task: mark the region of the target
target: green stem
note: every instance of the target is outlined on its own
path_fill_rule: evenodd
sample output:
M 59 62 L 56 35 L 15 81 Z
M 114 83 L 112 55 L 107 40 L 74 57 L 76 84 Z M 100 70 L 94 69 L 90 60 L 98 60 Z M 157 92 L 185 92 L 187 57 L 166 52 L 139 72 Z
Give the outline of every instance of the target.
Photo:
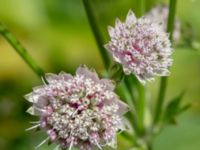
M 137 79 L 136 84 L 136 85 L 138 92 L 138 100 L 136 104 L 137 108 L 138 121 L 138 125 L 140 132 L 141 137 L 143 135 L 145 130 L 144 123 L 145 106 L 145 89 L 138 81 Z M 139 11 L 138 16 L 141 17 L 145 14 L 146 8 L 146 0 L 138 0 Z
M 162 77 L 161 79 L 159 95 L 158 96 L 156 107 L 155 113 L 154 124 L 155 124 L 159 121 L 162 111 L 161 113 L 163 106 L 163 104 L 166 93 L 168 77 Z M 169 37 L 171 41 L 172 44 L 173 40 L 173 35 L 174 23 L 176 10 L 176 6 L 177 0 L 170 0 L 169 12 L 168 19 L 167 31 L 170 35 L 170 37 Z
M 103 38 L 101 34 L 99 29 L 98 28 L 98 24 L 94 14 L 94 10 L 93 12 L 91 4 L 89 1 L 89 0 L 83 0 L 84 7 L 88 18 L 88 20 L 92 29 L 94 35 L 99 49 L 102 57 L 105 68 L 108 69 L 110 64 L 110 59 L 108 54 L 105 48 L 104 47 L 104 43 Z
M 146 10 L 146 9 L 145 1 L 147 0 L 138 0 L 139 5 L 138 3 L 139 8 L 139 12 L 138 10 L 139 14 L 138 12 L 139 17 L 143 16 Z
M 145 100 L 145 91 L 144 87 L 140 84 L 138 84 L 138 87 L 137 85 L 138 89 L 139 99 L 137 100 L 139 100 L 137 104 L 138 121 L 138 126 L 140 130 L 140 134 L 143 135 L 144 133 L 144 127 L 145 129 L 144 125 L 144 121 L 145 107 L 146 106 L 145 103 L 146 105 Z
M 132 126 L 135 131 L 136 132 L 138 133 L 139 131 L 137 125 L 137 119 L 135 111 L 135 109 L 130 93 L 128 91 L 127 87 L 123 81 L 119 86 L 117 91 L 119 94 L 124 100 L 128 105 L 130 109 L 130 112 L 127 114 L 129 118 L 129 120 Z
M 174 26 L 175 18 L 176 10 L 177 0 L 170 0 L 169 12 L 168 23 L 167 28 L 167 32 L 170 33 L 170 37 L 169 37 L 172 43 L 173 41 L 173 36 Z
M 12 46 L 15 50 L 22 58 L 28 65 L 39 77 L 43 77 L 43 78 L 45 81 L 46 82 L 44 75 L 44 72 L 43 71 L 37 64 L 29 54 L 27 51 L 20 43 L 10 31 L 9 33 L 9 31 L 4 24 L 0 22 L 0 33 Z
M 134 75 L 129 75 L 131 76 L 126 76 L 124 80 L 125 84 L 126 85 L 129 92 L 131 96 L 131 98 L 133 102 L 132 102 L 136 108 L 137 119 L 138 125 L 139 134 L 142 135 L 144 134 L 144 121 L 145 105 L 145 87 L 140 84 Z M 136 93 L 133 91 L 137 91 L 137 96 L 133 93 Z
M 150 142 L 147 146 L 147 148 L 148 150 L 152 150 L 153 149 L 151 144 Z
M 134 87 L 135 83 L 131 78 L 130 78 L 126 76 L 124 78 L 124 82 L 131 96 L 131 97 L 132 100 L 135 107 L 136 103 L 136 99 L 134 94 L 135 86 Z

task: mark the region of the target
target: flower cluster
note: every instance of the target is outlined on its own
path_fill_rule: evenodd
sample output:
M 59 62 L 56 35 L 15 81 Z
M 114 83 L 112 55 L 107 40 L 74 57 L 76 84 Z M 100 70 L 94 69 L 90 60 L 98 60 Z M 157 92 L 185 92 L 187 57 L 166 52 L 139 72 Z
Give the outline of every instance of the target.
M 167 26 L 168 18 L 169 9 L 167 5 L 157 5 L 157 6 L 151 9 L 150 12 L 149 12 L 144 16 L 146 17 L 152 21 L 155 22 L 160 23 L 165 31 L 167 30 Z M 180 38 L 181 31 L 180 26 L 180 22 L 178 18 L 176 16 L 174 26 L 173 36 L 173 40 L 177 43 Z
M 118 18 L 116 21 L 115 27 L 108 27 L 109 34 L 111 39 L 108 44 L 105 45 L 106 49 L 111 53 L 115 61 L 121 64 L 126 75 L 132 73 L 145 85 L 146 80 L 151 81 L 153 80 L 155 75 L 162 76 L 166 76 L 169 74 L 168 67 L 172 65 L 172 60 L 170 57 L 172 53 L 171 44 L 169 40 L 168 35 L 163 29 L 161 25 L 157 23 L 152 22 L 146 18 L 141 18 L 137 19 L 132 11 L 129 11 L 127 16 L 125 22 L 121 22 Z
M 47 132 L 48 136 L 47 140 L 49 140 L 56 143 L 63 149 L 75 147 L 84 150 L 92 150 L 96 148 L 102 149 L 100 148 L 107 145 L 111 146 L 115 146 L 116 142 L 116 134 L 119 129 L 123 130 L 124 126 L 122 118 L 122 115 L 127 111 L 128 107 L 123 103 L 119 99 L 117 95 L 113 91 L 115 87 L 112 81 L 105 79 L 99 79 L 98 75 L 94 72 L 85 67 L 79 67 L 77 70 L 75 76 L 62 72 L 58 75 L 51 74 L 47 74 L 46 77 L 48 84 L 47 84 L 34 88 L 32 92 L 24 97 L 30 102 L 34 105 L 27 111 L 32 114 L 40 116 L 39 122 L 33 127 L 31 129 L 38 127 L 45 130 Z

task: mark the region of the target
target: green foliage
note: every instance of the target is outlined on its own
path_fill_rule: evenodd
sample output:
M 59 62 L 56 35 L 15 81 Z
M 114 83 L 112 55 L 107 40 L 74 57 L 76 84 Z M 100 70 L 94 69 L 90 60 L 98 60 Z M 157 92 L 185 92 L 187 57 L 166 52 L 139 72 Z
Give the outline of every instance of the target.
M 187 104 L 183 106 L 181 106 L 181 103 L 184 96 L 185 92 L 181 92 L 181 93 L 168 103 L 167 107 L 165 109 L 163 119 L 164 122 L 175 124 L 176 122 L 175 117 L 181 113 L 185 112 L 189 107 L 190 109 L 190 104 Z

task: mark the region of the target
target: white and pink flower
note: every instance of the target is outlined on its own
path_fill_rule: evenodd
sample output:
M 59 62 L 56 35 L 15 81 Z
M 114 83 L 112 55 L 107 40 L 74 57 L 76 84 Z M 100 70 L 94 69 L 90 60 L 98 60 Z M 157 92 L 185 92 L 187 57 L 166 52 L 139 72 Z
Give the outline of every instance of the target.
M 26 95 L 25 97 L 29 102 L 33 103 L 33 106 L 29 108 L 28 112 L 41 118 L 34 126 L 29 129 L 33 129 L 38 127 L 46 131 L 48 137 L 42 144 L 46 141 L 52 141 L 56 143 L 63 149 L 75 147 L 84 150 L 92 150 L 96 148 L 100 149 L 104 146 L 115 146 L 116 142 L 116 134 L 119 129 L 124 130 L 123 115 L 128 109 L 127 105 L 120 101 L 118 97 L 114 91 L 115 86 L 114 86 L 113 82 L 107 79 L 100 79 L 96 73 L 97 72 L 92 71 L 85 67 L 79 67 L 77 70 L 75 75 L 73 76 L 62 71 L 59 75 L 51 74 L 47 74 L 46 78 L 49 84 L 47 84 L 34 88 L 32 93 Z
M 109 43 L 105 45 L 106 49 L 111 53 L 115 61 L 121 64 L 126 75 L 127 74 L 134 74 L 144 85 L 146 82 L 146 80 L 151 81 L 154 79 L 154 76 L 166 76 L 170 74 L 168 69 L 170 65 L 171 67 L 172 61 L 171 57 L 172 51 L 171 45 L 168 34 L 164 31 L 162 26 L 158 23 L 152 21 L 146 18 L 141 18 L 137 19 L 132 11 L 130 10 L 126 18 L 125 22 L 121 22 L 118 18 L 116 21 L 115 27 L 108 27 L 109 34 L 111 39 L 110 39 Z

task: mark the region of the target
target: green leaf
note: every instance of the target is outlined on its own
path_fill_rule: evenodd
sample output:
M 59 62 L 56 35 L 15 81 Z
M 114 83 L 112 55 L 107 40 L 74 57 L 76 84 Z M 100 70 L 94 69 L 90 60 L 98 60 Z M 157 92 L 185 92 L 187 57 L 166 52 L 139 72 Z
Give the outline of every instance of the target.
M 176 122 L 175 117 L 181 113 L 186 111 L 189 107 L 190 109 L 190 104 L 187 104 L 183 106 L 180 106 L 182 100 L 185 93 L 186 92 L 181 92 L 179 95 L 169 102 L 165 110 L 163 118 L 164 122 L 170 123 L 172 124 L 176 124 Z

